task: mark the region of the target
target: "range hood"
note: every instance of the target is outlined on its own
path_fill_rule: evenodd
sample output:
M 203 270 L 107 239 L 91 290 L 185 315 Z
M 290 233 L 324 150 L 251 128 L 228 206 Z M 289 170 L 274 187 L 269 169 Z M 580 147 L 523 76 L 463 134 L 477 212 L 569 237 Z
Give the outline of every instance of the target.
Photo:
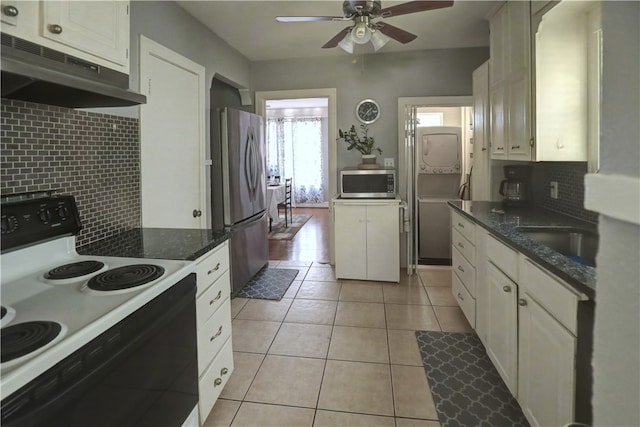
M 116 107 L 136 105 L 146 103 L 146 96 L 132 91 L 128 89 L 129 78 L 126 74 L 39 45 L 25 40 L 1 33 L 1 97 L 6 98 L 72 108 Z

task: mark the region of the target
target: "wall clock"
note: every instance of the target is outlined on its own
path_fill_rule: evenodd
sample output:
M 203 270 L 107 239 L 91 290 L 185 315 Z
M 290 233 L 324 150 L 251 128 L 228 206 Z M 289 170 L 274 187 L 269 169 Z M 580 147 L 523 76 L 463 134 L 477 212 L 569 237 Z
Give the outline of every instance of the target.
M 374 122 L 379 118 L 380 114 L 380 109 L 378 105 L 374 100 L 370 99 L 366 99 L 359 102 L 356 108 L 356 114 L 359 120 L 365 124 L 370 124 Z

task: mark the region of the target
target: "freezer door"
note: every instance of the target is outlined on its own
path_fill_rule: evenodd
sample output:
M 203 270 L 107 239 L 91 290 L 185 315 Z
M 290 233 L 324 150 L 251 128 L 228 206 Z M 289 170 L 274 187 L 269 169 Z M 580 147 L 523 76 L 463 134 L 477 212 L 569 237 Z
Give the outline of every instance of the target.
M 233 291 L 234 296 L 244 287 L 255 274 L 268 264 L 268 215 L 264 212 L 246 221 L 232 227 L 230 240 L 231 266 L 232 274 L 231 278 Z
M 233 109 L 224 109 L 222 120 L 222 149 L 224 192 L 224 217 L 226 226 L 230 226 L 254 215 L 253 196 L 253 185 L 252 156 L 250 127 L 251 123 L 251 114 Z

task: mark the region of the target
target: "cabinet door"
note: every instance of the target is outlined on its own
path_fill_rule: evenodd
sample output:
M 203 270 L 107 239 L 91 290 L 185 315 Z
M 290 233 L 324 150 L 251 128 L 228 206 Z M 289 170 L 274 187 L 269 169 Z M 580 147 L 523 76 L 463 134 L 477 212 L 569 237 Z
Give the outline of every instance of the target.
M 369 280 L 392 281 L 396 282 L 399 281 L 399 209 L 397 204 L 390 204 L 388 205 L 371 205 L 367 206 L 367 235 L 366 240 L 367 262 L 367 277 Z
M 488 263 L 487 268 L 487 348 L 487 353 L 502 378 L 511 392 L 515 397 L 517 390 L 517 286 L 496 267 L 492 263 Z
M 366 206 L 351 204 L 334 204 L 334 226 L 335 244 L 336 278 L 357 279 L 367 279 L 367 243 L 366 218 L 367 210 Z
M 574 359 L 577 339 L 525 292 L 519 302 L 519 361 L 518 400 L 531 426 L 563 426 L 573 421 L 574 411 L 575 368 Z
M 506 113 L 505 109 L 506 105 L 506 84 L 501 84 L 491 89 L 489 98 L 490 106 L 490 120 L 491 124 L 490 131 L 491 158 L 496 159 L 507 159 L 507 154 L 505 145 L 506 123 Z
M 473 163 L 473 173 L 471 177 L 471 199 L 478 201 L 490 200 L 491 196 L 490 191 L 491 187 L 490 160 L 490 152 L 488 148 L 489 140 L 489 93 L 488 84 L 489 62 L 486 62 L 474 71 L 472 75 L 474 120 Z
M 43 14 L 40 32 L 41 36 L 83 51 L 120 65 L 128 65 L 129 23 L 129 1 L 42 1 Z
M 487 234 L 486 230 L 481 227 L 477 227 L 475 243 L 476 251 L 476 321 L 475 328 L 477 334 L 485 346 L 488 347 L 487 335 L 488 335 L 489 294 L 488 290 L 487 273 L 486 274 L 488 263 L 486 245 Z
M 507 2 L 507 18 L 508 26 L 506 39 L 508 44 L 507 49 L 507 69 L 509 75 L 517 74 L 528 71 L 530 60 L 530 5 L 528 1 Z
M 506 52 L 507 34 L 507 3 L 490 19 L 490 52 L 491 64 L 489 74 L 489 81 L 491 86 L 502 82 L 506 77 L 506 60 L 505 56 Z
M 524 71 L 511 76 L 509 83 L 507 109 L 508 113 L 507 150 L 509 160 L 531 161 L 531 149 L 530 142 L 531 130 L 530 93 L 529 76 L 528 71 Z

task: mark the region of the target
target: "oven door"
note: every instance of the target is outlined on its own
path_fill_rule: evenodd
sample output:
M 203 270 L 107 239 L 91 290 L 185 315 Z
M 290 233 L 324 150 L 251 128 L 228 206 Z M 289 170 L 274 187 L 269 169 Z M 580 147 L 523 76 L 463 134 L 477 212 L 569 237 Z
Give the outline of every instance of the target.
M 66 426 L 94 426 L 176 427 L 182 425 L 198 403 L 198 385 L 195 301 L 196 285 L 195 274 L 191 274 L 28 384 L 2 401 L 2 426 Z

